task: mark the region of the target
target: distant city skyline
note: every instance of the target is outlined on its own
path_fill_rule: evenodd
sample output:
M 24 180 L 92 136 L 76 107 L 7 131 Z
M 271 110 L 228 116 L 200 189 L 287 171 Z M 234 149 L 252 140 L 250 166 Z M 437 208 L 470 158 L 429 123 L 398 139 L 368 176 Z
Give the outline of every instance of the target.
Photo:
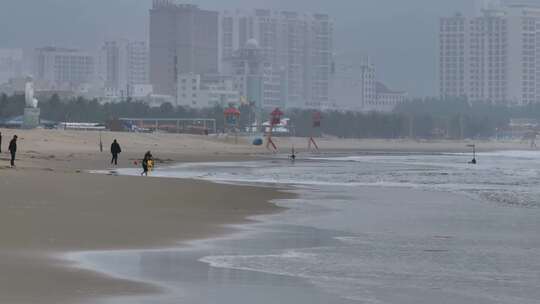
M 232 0 L 226 1 L 210 0 L 188 1 L 206 9 L 216 10 L 244 8 L 266 8 L 328 13 L 335 21 L 335 50 L 337 54 L 353 57 L 361 53 L 369 54 L 377 66 L 383 81 L 396 88 L 409 91 L 412 96 L 438 96 L 437 73 L 437 39 L 439 18 L 460 11 L 466 12 L 475 10 L 473 0 L 411 0 L 406 2 L 395 0 L 339 0 L 330 2 L 323 0 Z M 123 38 L 134 40 L 148 40 L 148 13 L 151 6 L 151 0 L 95 0 L 91 1 L 75 0 L 2 0 L 0 14 L 0 37 L 4 38 L 0 44 L 0 48 L 23 48 L 27 50 L 46 45 L 83 48 L 91 50 L 98 50 L 104 41 Z M 27 10 L 31 4 L 33 14 L 22 23 L 17 12 Z M 411 71 L 415 71 L 415 77 L 411 77 Z

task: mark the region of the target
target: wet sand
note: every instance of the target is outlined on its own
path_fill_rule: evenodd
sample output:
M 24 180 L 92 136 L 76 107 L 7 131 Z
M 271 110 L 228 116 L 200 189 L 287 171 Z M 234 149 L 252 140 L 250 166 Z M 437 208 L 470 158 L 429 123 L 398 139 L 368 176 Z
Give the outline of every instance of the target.
M 0 192 L 1 196 L 0 213 L 0 303 L 78 303 L 74 299 L 111 295 L 157 292 L 156 288 L 132 282 L 109 279 L 94 273 L 75 269 L 54 257 L 66 252 L 117 249 L 155 248 L 177 245 L 182 241 L 208 237 L 225 233 L 224 224 L 244 222 L 247 216 L 278 211 L 277 207 L 267 202 L 282 195 L 271 189 L 226 186 L 200 182 L 165 179 L 122 177 L 72 173 L 62 173 L 25 170 L 17 171 L 1 170 Z
M 70 252 L 119 249 L 159 248 L 178 245 L 185 241 L 221 235 L 229 232 L 223 225 L 244 222 L 248 216 L 276 212 L 280 209 L 268 201 L 286 196 L 273 189 L 230 186 L 186 180 L 110 176 L 85 173 L 88 169 L 108 168 L 109 154 L 97 152 L 94 145 L 85 144 L 86 136 L 93 136 L 98 133 L 39 131 L 15 131 L 20 137 L 17 169 L 8 168 L 8 156 L 5 151 L 6 137 L 14 130 L 1 130 L 4 136 L 2 153 L 0 157 L 0 303 L 36 303 L 51 304 L 91 302 L 100 297 L 150 294 L 160 292 L 159 288 L 141 283 L 105 277 L 101 274 L 79 269 L 74 265 L 60 259 L 63 254 Z M 132 162 L 140 153 L 130 151 L 130 143 L 123 147 L 127 152 L 122 154 L 120 166 L 133 166 Z M 157 148 L 154 154 L 164 158 L 174 157 L 174 161 L 189 158 L 185 155 L 168 150 L 161 154 Z M 211 155 L 192 155 L 190 160 L 212 160 Z M 140 147 L 143 154 L 148 147 Z

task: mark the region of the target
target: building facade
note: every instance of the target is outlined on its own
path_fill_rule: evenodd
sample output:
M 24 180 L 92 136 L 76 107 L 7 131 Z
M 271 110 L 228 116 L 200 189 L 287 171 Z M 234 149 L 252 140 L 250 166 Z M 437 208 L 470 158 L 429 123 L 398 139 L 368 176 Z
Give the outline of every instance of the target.
M 464 98 L 471 102 L 486 102 L 505 105 L 522 105 L 540 102 L 540 6 L 511 4 L 503 7 L 487 9 L 483 10 L 481 16 L 467 17 L 460 15 L 441 19 L 440 24 L 439 44 L 440 48 L 439 78 L 440 94 L 441 98 Z
M 10 79 L 21 77 L 23 76 L 23 49 L 0 49 L 0 84 L 4 84 L 10 81 Z
M 190 73 L 185 74 L 180 74 L 178 77 L 178 85 L 177 102 L 178 106 L 197 108 L 204 108 L 218 106 L 226 107 L 230 104 L 238 104 L 240 100 L 240 95 L 238 91 L 234 86 L 234 79 L 230 77 L 215 75 L 201 75 Z
M 252 11 L 223 12 L 220 17 L 220 55 L 221 59 L 231 58 L 236 50 L 243 48 L 249 40 L 253 39 L 257 40 L 262 55 L 274 69 L 274 75 L 281 73 L 285 75 L 284 86 L 285 93 L 283 103 L 286 107 L 311 108 L 320 108 L 329 103 L 330 99 L 329 93 L 330 87 L 331 61 L 333 49 L 333 22 L 328 15 L 320 14 L 306 14 L 293 12 L 266 10 L 259 9 Z
M 186 4 L 177 4 L 172 0 L 154 0 L 152 9 L 150 11 L 150 81 L 156 93 L 172 95 L 176 94 L 178 75 L 191 73 L 201 75 L 218 73 L 218 12 L 199 9 L 196 5 Z
M 277 107 L 284 107 L 284 85 L 285 77 L 281 70 L 275 68 L 264 55 L 258 43 L 255 39 L 249 39 L 245 46 L 240 49 L 235 51 L 228 57 L 223 59 L 222 74 L 232 76 L 234 80 L 234 86 L 239 92 L 243 100 L 247 103 L 251 103 L 258 108 L 262 108 L 273 109 Z
M 34 75 L 37 81 L 47 82 L 51 89 L 60 89 L 65 88 L 70 89 L 93 81 L 96 74 L 95 56 L 89 53 L 74 49 L 49 47 L 35 49 L 34 70 Z
M 377 80 L 376 71 L 376 67 L 367 56 L 358 56 L 358 63 L 337 63 L 334 68 L 332 92 L 332 101 L 330 109 L 345 111 L 372 112 L 391 112 L 398 105 L 406 102 L 408 96 L 407 92 L 391 90 L 381 82 Z
M 149 82 L 149 54 L 146 42 L 139 42 L 123 40 L 117 41 L 106 41 L 102 49 L 102 74 L 106 95 L 114 95 L 124 97 L 138 96 L 143 91 L 147 91 L 142 88 L 148 88 Z

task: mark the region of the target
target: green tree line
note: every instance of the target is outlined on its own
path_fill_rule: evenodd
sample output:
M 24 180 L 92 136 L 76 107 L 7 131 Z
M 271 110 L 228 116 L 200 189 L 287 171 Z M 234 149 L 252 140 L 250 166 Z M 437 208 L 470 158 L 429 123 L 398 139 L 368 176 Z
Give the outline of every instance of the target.
M 432 98 L 412 100 L 399 106 L 391 113 L 369 113 L 330 111 L 322 112 L 322 124 L 320 128 L 313 128 L 313 110 L 288 110 L 284 115 L 290 118 L 296 136 L 316 136 L 321 134 L 345 138 L 403 138 L 407 137 L 424 138 L 489 138 L 495 136 L 499 131 L 507 129 L 511 118 L 525 118 L 536 119 L 540 118 L 540 105 L 535 104 L 514 108 L 486 103 L 471 104 L 461 99 L 452 99 L 444 100 Z M 218 130 L 224 130 L 223 108 L 219 106 L 203 109 L 195 109 L 180 107 L 174 107 L 167 102 L 159 107 L 152 107 L 140 101 L 130 100 L 118 103 L 101 103 L 96 100 L 80 98 L 62 100 L 55 94 L 49 99 L 40 101 L 39 106 L 44 119 L 61 122 L 94 122 L 105 123 L 110 120 L 121 117 L 154 118 L 207 118 L 216 119 Z M 0 120 L 24 114 L 24 96 L 18 95 L 0 95 Z M 257 113 L 250 107 L 245 105 L 240 107 L 241 114 L 240 125 L 242 129 L 247 128 L 254 121 L 255 117 L 269 117 L 269 112 Z

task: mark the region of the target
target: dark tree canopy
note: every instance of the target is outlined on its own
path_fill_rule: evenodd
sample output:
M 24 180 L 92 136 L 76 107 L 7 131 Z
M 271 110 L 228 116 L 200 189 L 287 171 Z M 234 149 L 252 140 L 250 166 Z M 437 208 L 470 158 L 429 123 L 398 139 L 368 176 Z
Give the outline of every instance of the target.
M 291 119 L 294 135 L 301 136 L 316 136 L 323 135 L 347 138 L 446 138 L 450 139 L 471 138 L 489 138 L 495 136 L 498 130 L 507 129 L 511 118 L 521 118 L 540 119 L 540 105 L 530 105 L 512 108 L 484 103 L 470 104 L 464 100 L 458 99 L 441 100 L 437 99 L 417 99 L 401 105 L 391 113 L 369 113 L 326 111 L 322 113 L 322 124 L 320 128 L 313 128 L 313 119 L 314 111 L 293 109 L 286 111 L 285 115 Z M 56 94 L 50 98 L 39 102 L 43 118 L 54 121 L 81 122 L 93 122 L 104 123 L 109 120 L 121 117 L 160 118 L 216 118 L 218 130 L 223 130 L 224 124 L 223 108 L 219 106 L 203 109 L 195 109 L 180 107 L 175 108 L 169 102 L 154 108 L 140 101 L 130 100 L 118 103 L 100 103 L 96 100 L 80 98 L 61 100 Z M 24 96 L 20 95 L 9 96 L 0 95 L 0 120 L 24 114 Z M 250 105 L 242 105 L 239 109 L 241 113 L 240 126 L 244 130 L 258 117 L 268 120 L 269 112 L 258 113 Z

